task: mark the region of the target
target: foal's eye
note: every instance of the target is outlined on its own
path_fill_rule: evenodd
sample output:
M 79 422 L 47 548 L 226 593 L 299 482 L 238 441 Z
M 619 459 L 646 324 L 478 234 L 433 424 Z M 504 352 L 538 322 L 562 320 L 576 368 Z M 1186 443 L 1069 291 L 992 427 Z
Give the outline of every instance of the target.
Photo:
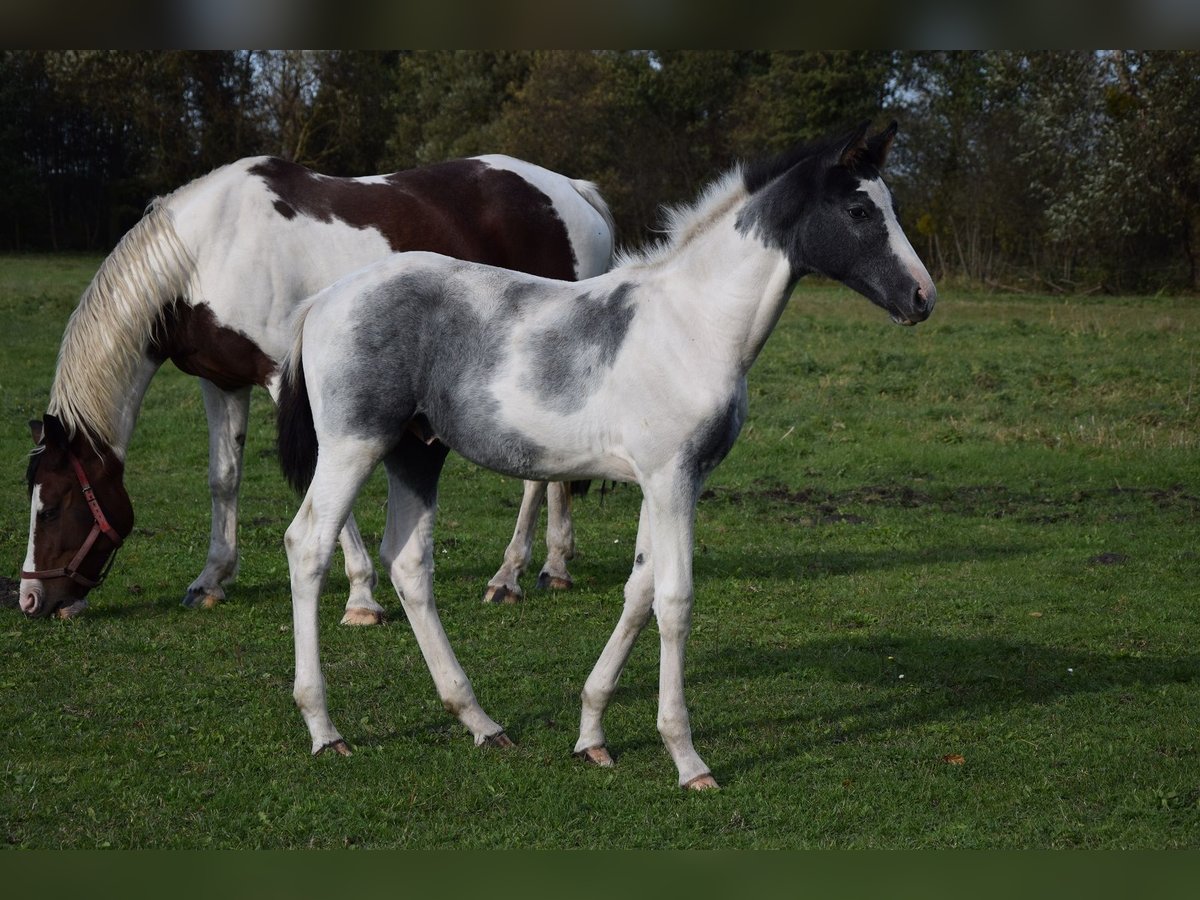
M 58 518 L 60 510 L 56 507 L 52 507 L 43 510 L 38 513 L 38 520 L 45 522 L 51 522 Z
M 869 217 L 866 209 L 860 206 L 849 207 L 848 212 L 852 219 L 863 220 Z

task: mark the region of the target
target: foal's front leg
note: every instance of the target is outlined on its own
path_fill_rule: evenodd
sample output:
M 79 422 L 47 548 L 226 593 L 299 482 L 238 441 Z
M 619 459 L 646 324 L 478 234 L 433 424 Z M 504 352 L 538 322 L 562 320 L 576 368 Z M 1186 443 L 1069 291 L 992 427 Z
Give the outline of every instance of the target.
M 702 481 L 683 471 L 653 480 L 644 487 L 650 506 L 650 519 L 654 558 L 654 608 L 660 632 L 660 661 L 658 729 L 678 769 L 680 785 L 694 789 L 714 788 L 718 786 L 707 765 L 694 750 L 688 712 L 684 697 L 684 665 L 686 644 L 690 631 L 693 596 L 692 558 L 693 551 L 695 507 Z
M 581 696 L 580 734 L 574 751 L 577 756 L 601 766 L 612 766 L 613 762 L 607 748 L 602 719 L 633 646 L 649 619 L 654 595 L 653 566 L 647 502 L 643 499 L 635 547 L 635 563 L 624 590 L 624 606 L 619 621 L 585 683 Z

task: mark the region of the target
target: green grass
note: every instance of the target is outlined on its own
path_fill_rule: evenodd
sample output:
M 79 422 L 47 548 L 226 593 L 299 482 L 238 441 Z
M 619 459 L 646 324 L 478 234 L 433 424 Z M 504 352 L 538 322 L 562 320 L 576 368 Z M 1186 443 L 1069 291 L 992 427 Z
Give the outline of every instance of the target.
M 309 758 L 307 734 L 290 698 L 292 651 L 283 531 L 296 505 L 275 467 L 271 404 L 255 395 L 242 496 L 242 573 L 226 604 L 208 613 L 178 606 L 207 549 L 206 433 L 196 384 L 169 368 L 153 382 L 129 456 L 129 487 L 139 519 L 134 534 L 86 615 L 76 621 L 26 621 L 11 607 L 0 611 L 0 842 L 27 847 L 1195 847 L 1200 845 L 1200 635 L 1198 302 L 1191 298 L 1050 299 L 947 292 L 930 322 L 900 330 L 864 300 L 837 287 L 804 283 L 751 375 L 751 416 L 740 442 L 712 478 L 698 514 L 694 627 L 688 658 L 688 696 L 698 748 L 724 786 L 717 794 L 685 794 L 655 730 L 657 640 L 652 626 L 635 649 L 605 724 L 619 766 L 597 771 L 571 759 L 581 685 L 618 615 L 635 533 L 639 492 L 624 486 L 577 504 L 576 591 L 557 596 L 531 590 L 524 605 L 491 608 L 478 601 L 510 535 L 519 485 L 453 458 L 443 479 L 436 584 L 444 623 L 484 705 L 520 743 L 513 752 L 480 751 L 441 707 L 393 592 L 379 592 L 393 623 L 378 630 L 338 628 L 346 580 L 333 574 L 322 607 L 323 658 L 334 718 L 357 749 L 353 758 Z M 98 260 L 72 257 L 0 258 L 0 460 L 0 557 L 14 578 L 26 545 L 25 420 L 43 412 L 62 325 Z M 378 544 L 384 496 L 377 476 L 357 506 L 368 545 Z

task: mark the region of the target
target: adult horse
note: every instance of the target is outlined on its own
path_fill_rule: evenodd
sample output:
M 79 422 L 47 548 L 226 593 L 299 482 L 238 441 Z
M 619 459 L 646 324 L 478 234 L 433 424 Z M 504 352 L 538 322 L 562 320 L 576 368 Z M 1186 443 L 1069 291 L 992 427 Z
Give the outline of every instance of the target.
M 251 386 L 260 385 L 275 393 L 277 364 L 291 342 L 293 316 L 301 301 L 336 278 L 399 250 L 423 249 L 554 278 L 573 279 L 598 275 L 612 264 L 612 220 L 596 187 L 516 159 L 496 155 L 453 161 L 384 176 L 334 179 L 273 157 L 249 158 L 223 167 L 156 201 L 101 266 L 66 326 L 44 421 L 31 423 L 36 448 L 29 468 L 31 503 L 29 546 L 20 584 L 19 607 L 29 616 L 77 614 L 134 522 L 123 480 L 125 454 L 148 383 L 165 359 L 200 379 L 209 428 L 212 535 L 206 566 L 184 595 L 187 606 L 208 606 L 224 598 L 223 586 L 237 571 L 237 499 Z M 342 536 L 350 589 L 344 623 L 377 624 L 383 612 L 372 596 L 376 573 L 351 517 Z M 537 516 L 546 485 L 527 484 L 522 509 L 504 563 L 487 588 L 490 599 L 519 598 L 518 576 L 527 563 Z M 539 581 L 557 587 L 570 585 L 566 564 L 573 546 L 567 486 L 551 488 L 547 562 Z
M 312 751 L 349 749 L 329 717 L 318 651 L 317 599 L 338 532 L 362 484 L 381 460 L 386 466 L 390 494 L 381 553 L 444 705 L 469 729 L 476 743 L 510 744 L 502 729 L 480 706 L 442 628 L 433 598 L 432 538 L 438 480 L 448 447 L 493 470 L 527 478 L 601 478 L 639 482 L 643 496 L 633 567 L 620 620 L 584 687 L 577 753 L 600 765 L 611 765 L 601 720 L 616 680 L 653 609 L 661 639 L 658 728 L 686 787 L 716 787 L 709 768 L 694 749 L 683 692 L 684 646 L 690 629 L 694 514 L 703 481 L 733 445 L 747 414 L 746 376 L 802 275 L 813 271 L 838 279 L 889 312 L 896 323 L 912 325 L 928 317 L 937 298 L 934 284 L 898 224 L 891 194 L 879 174 L 896 129 L 895 124 L 868 140 L 866 123 L 842 140 L 795 150 L 768 162 L 733 170 L 694 205 L 674 213 L 667 242 L 647 254 L 625 257 L 607 274 L 575 284 L 522 275 L 424 253 L 396 255 L 347 277 L 316 296 L 303 315 L 296 345 L 285 364 L 279 410 L 281 460 L 290 479 L 308 491 L 286 535 L 292 589 L 296 701 L 312 738 Z

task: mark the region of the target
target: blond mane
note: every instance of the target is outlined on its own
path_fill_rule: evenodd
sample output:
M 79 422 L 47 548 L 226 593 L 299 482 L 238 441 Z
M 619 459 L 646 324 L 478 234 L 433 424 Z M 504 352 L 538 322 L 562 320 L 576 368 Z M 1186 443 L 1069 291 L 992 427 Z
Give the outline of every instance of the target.
M 101 265 L 65 326 L 47 411 L 61 420 L 69 436 L 83 433 L 94 446 L 98 441 L 113 447 L 122 407 L 164 308 L 177 298 L 189 295 L 195 272 L 195 262 L 174 228 L 172 215 L 161 197 L 151 203 L 142 219 L 126 234 Z

